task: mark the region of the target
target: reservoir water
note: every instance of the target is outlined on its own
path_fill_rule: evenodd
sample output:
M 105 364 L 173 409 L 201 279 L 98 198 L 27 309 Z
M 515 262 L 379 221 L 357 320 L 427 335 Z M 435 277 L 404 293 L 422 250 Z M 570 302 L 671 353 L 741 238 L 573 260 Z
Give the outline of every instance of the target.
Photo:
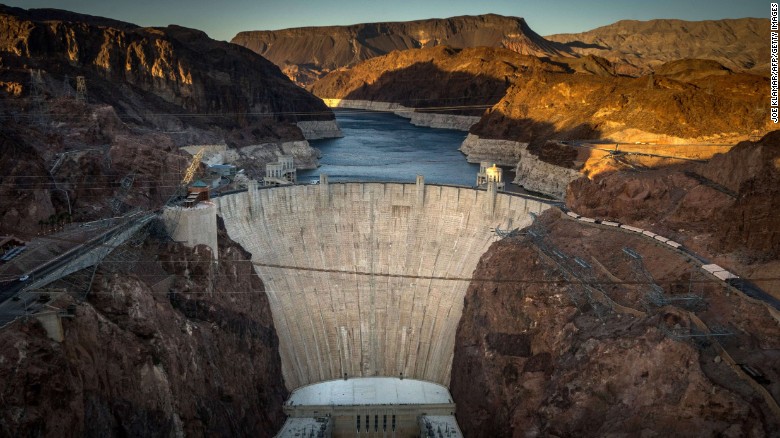
M 418 127 L 410 124 L 408 120 L 393 114 L 350 110 L 336 110 L 336 118 L 344 137 L 340 138 L 312 141 L 311 145 L 321 150 L 322 155 L 319 169 L 298 171 L 299 183 L 318 179 L 320 173 L 327 173 L 330 181 L 379 181 L 414 182 L 416 175 L 424 175 L 426 183 L 448 184 L 474 186 L 479 165 L 467 163 L 465 155 L 457 150 L 466 136 L 465 132 L 453 130 Z

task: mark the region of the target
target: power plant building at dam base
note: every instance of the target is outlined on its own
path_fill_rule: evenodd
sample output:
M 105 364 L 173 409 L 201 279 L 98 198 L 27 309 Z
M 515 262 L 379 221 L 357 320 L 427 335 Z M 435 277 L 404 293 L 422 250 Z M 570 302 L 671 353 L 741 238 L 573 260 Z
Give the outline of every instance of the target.
M 327 175 L 322 175 L 319 185 L 296 185 L 262 188 L 251 182 L 247 191 L 223 195 L 213 200 L 231 238 L 251 254 L 255 270 L 264 283 L 278 336 L 283 378 L 289 390 L 340 380 L 374 378 L 411 379 L 444 386 L 449 384 L 456 332 L 463 308 L 465 294 L 479 260 L 496 238 L 496 229 L 509 230 L 528 226 L 536 215 L 551 207 L 551 201 L 497 191 L 493 182 L 485 189 L 425 184 L 421 176 L 413 184 L 372 182 L 328 183 Z M 286 409 L 292 420 L 298 410 Z M 318 413 L 332 419 L 333 412 Z

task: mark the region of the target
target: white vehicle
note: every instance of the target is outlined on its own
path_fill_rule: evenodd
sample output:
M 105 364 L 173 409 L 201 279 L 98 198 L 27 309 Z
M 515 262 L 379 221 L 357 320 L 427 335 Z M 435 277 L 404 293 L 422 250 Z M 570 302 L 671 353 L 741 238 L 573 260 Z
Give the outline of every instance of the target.
M 312 180 L 311 182 L 310 180 L 310 185 L 317 185 L 321 182 L 318 180 Z
M 21 276 L 19 279 L 20 282 L 24 282 L 28 280 L 29 279 L 29 275 L 25 274 L 26 275 Z

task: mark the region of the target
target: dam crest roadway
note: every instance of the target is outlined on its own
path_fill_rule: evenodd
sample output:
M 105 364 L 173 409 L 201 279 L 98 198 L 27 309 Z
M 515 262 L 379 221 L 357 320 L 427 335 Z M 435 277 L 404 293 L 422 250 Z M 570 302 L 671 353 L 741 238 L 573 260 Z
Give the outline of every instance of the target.
M 465 293 L 476 264 L 495 239 L 494 229 L 523 228 L 533 220 L 529 213 L 538 214 L 554 205 L 550 200 L 501 192 L 491 183 L 486 190 L 455 186 L 426 185 L 420 175 L 415 184 L 372 182 L 328 183 L 327 175 L 321 175 L 320 184 L 262 188 L 252 183 L 246 192 L 227 194 L 215 199 L 229 236 L 251 253 L 255 270 L 265 284 L 279 341 L 283 376 L 288 390 L 333 379 L 387 376 L 422 380 L 449 385 L 456 331 L 462 312 Z

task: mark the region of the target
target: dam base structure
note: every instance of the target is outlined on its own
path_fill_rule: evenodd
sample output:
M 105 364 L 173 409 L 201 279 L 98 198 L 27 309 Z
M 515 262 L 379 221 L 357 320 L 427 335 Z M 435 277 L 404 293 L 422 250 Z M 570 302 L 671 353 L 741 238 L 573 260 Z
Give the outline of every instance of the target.
M 377 377 L 418 380 L 445 386 L 449 384 L 456 330 L 462 313 L 464 296 L 479 259 L 497 237 L 493 230 L 523 228 L 532 222 L 531 213 L 538 214 L 551 206 L 547 200 L 498 192 L 494 183 L 485 190 L 452 186 L 426 185 L 420 176 L 414 184 L 370 182 L 329 183 L 326 175 L 321 175 L 320 184 L 262 188 L 252 183 L 247 192 L 225 195 L 216 200 L 229 236 L 251 254 L 256 272 L 264 282 L 279 339 L 282 370 L 287 388 L 293 390 L 320 382 Z

